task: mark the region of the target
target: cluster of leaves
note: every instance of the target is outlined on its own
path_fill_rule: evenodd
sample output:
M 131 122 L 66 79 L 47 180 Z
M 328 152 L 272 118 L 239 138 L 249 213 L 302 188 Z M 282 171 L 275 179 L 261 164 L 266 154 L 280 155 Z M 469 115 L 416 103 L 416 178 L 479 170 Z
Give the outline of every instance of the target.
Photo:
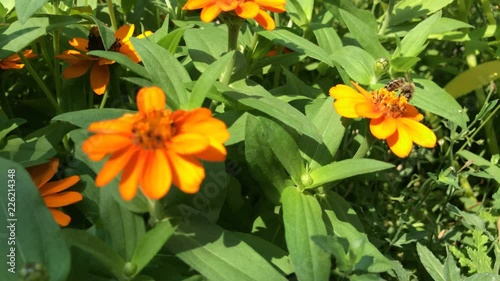
M 226 25 L 200 22 L 198 13 L 182 11 L 183 1 L 9 0 L 0 2 L 0 59 L 30 47 L 40 56 L 20 71 L 1 71 L 0 168 L 16 168 L 17 267 L 22 280 L 46 280 L 43 270 L 51 280 L 256 280 L 415 280 L 499 280 L 500 258 L 499 232 L 500 192 L 496 191 L 500 182 L 499 151 L 494 121 L 498 122 L 496 84 L 498 62 L 497 4 L 489 1 L 389 1 L 287 0 L 287 13 L 276 15 L 277 29 L 269 32 L 247 21 L 240 31 L 237 51 L 227 52 L 228 33 Z M 164 199 L 153 203 L 141 195 L 128 202 L 121 199 L 117 189 L 119 179 L 98 190 L 93 180 L 104 163 L 90 161 L 81 150 L 81 144 L 89 135 L 86 129 L 91 122 L 114 118 L 136 109 L 133 101 L 140 86 L 158 85 L 166 93 L 168 106 L 173 110 L 209 107 L 227 125 L 232 137 L 226 142 L 228 155 L 226 163 L 205 163 L 206 177 L 198 194 L 187 195 L 173 188 Z M 411 71 L 416 88 L 412 104 L 426 111 L 426 121 L 438 136 L 439 144 L 434 150 L 416 148 L 406 160 L 389 154 L 385 144 L 371 138 L 366 123 L 342 119 L 335 111 L 327 94 L 330 87 L 353 80 L 375 90 L 394 78 Z M 69 47 L 68 39 L 88 36 L 89 26 L 98 26 L 105 47 L 113 44 L 115 23 L 134 24 L 155 33 L 146 39 L 130 39 L 143 62 L 137 65 L 124 56 L 111 51 L 93 51 L 88 54 L 113 60 L 109 98 L 94 97 L 87 76 L 66 80 L 61 77 L 62 63 L 53 57 Z M 83 179 L 74 189 L 81 191 L 85 200 L 65 209 L 73 217 L 69 228 L 59 229 L 24 169 L 57 156 L 63 161 L 59 176 L 78 175 Z M 219 79 L 234 57 L 235 66 L 228 84 Z M 1 196 L 1 221 L 7 221 L 7 197 Z M 0 271 L 0 280 L 12 280 L 11 272 Z M 8 182 L 7 173 L 0 173 L 0 183 Z M 2 250 L 0 262 L 6 265 L 6 255 Z

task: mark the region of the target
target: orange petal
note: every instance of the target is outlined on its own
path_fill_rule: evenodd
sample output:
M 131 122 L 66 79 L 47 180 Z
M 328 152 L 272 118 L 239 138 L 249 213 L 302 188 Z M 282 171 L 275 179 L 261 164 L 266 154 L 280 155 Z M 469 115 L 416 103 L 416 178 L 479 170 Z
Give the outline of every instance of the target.
M 49 210 L 51 213 L 53 217 L 58 224 L 63 227 L 68 225 L 70 223 L 71 219 L 72 218 L 61 211 L 57 209 L 53 208 L 49 208 Z
M 409 135 L 403 127 L 398 127 L 396 132 L 392 135 L 387 138 L 386 140 L 392 152 L 396 155 L 401 158 L 404 158 L 408 156 L 411 151 L 412 147 L 412 141 Z
M 207 149 L 201 152 L 196 154 L 196 158 L 197 157 L 203 160 L 210 161 L 220 162 L 225 160 L 227 153 L 226 149 L 222 143 L 217 141 L 213 139 L 210 139 L 210 144 Z
M 203 22 L 210 22 L 216 18 L 220 13 L 222 10 L 216 5 L 209 5 L 211 6 L 206 6 L 202 9 L 200 17 Z
M 119 185 L 119 190 L 120 194 L 124 200 L 128 201 L 134 198 L 137 192 L 140 179 L 143 176 L 144 172 L 147 155 L 140 150 L 138 150 L 131 158 L 124 168 L 122 174 Z
M 40 192 L 42 196 L 44 196 L 56 193 L 66 189 L 72 186 L 77 183 L 80 179 L 80 177 L 76 175 L 74 175 L 64 179 L 56 181 L 49 182 L 44 185 L 40 188 Z
M 200 0 L 188 0 L 182 9 L 185 10 L 194 10 L 204 8 L 205 6 L 214 5 L 215 3 L 215 1 Z
M 261 26 L 267 30 L 274 30 L 275 28 L 275 23 L 268 13 L 261 9 L 259 9 L 258 13 L 255 17 L 254 20 L 260 24 Z
M 84 52 L 84 53 L 88 52 L 88 40 L 83 38 L 74 38 L 69 41 L 69 44 L 78 50 Z
M 182 154 L 195 154 L 200 152 L 208 148 L 209 142 L 209 138 L 205 136 L 198 134 L 180 134 L 173 136 L 167 145 L 168 150 L 171 150 L 177 153 Z
M 63 76 L 65 79 L 69 79 L 74 78 L 81 76 L 86 73 L 91 65 L 92 65 L 93 61 L 86 60 L 82 60 L 74 64 L 72 64 L 66 67 L 63 72 Z
M 286 1 L 284 0 L 254 0 L 255 3 L 261 7 L 272 12 L 285 12 L 285 7 Z
M 31 50 L 27 50 L 23 51 L 23 55 L 28 59 L 34 58 L 37 57 L 37 54 L 33 54 L 32 52 L 34 51 L 30 49 Z
M 360 85 L 353 81 L 351 81 L 351 83 L 358 91 L 360 93 L 368 99 L 372 100 L 371 99 L 371 94 L 368 92 L 363 88 L 359 86 Z
M 189 133 L 200 134 L 208 137 L 222 143 L 229 139 L 230 135 L 225 124 L 221 121 L 211 117 L 209 119 L 195 123 L 186 123 L 181 126 L 179 131 L 183 133 Z
M 172 117 L 175 121 L 176 124 L 192 123 L 196 123 L 200 121 L 203 121 L 212 116 L 212 112 L 209 109 L 205 108 L 198 108 L 192 111 L 178 110 L 174 112 L 173 111 Z
M 172 173 L 171 168 L 164 150 L 157 149 L 149 153 L 144 172 L 144 174 L 141 180 L 141 190 L 143 191 L 144 195 L 151 199 L 156 200 L 161 198 L 166 195 L 170 188 L 172 180 Z
M 252 2 L 245 2 L 241 4 L 235 10 L 238 16 L 242 18 L 248 19 L 256 17 L 260 9 L 258 5 L 256 3 Z
M 115 33 L 115 37 L 120 40 L 122 41 L 126 41 L 132 36 L 135 29 L 135 25 L 133 24 L 129 25 L 124 25 L 119 28 Z
M 16 53 L 13 54 L 3 59 L 1 60 L 3 61 L 18 62 L 22 61 L 21 60 L 18 54 Z
M 382 116 L 383 112 L 378 109 L 372 102 L 362 102 L 354 105 L 355 110 L 358 116 L 364 117 L 367 118 L 378 118 Z
M 360 117 L 357 113 L 355 107 L 356 103 L 353 103 L 353 100 L 345 99 L 339 99 L 334 102 L 334 107 L 338 114 L 344 117 L 351 118 L 356 118 Z
M 165 94 L 161 88 L 155 86 L 151 87 L 144 87 L 140 89 L 137 95 L 137 104 L 139 111 L 144 113 L 164 109 L 166 105 L 166 98 Z
M 397 128 L 397 124 L 395 119 L 391 117 L 384 117 L 386 116 L 375 119 L 370 120 L 370 130 L 373 135 L 377 138 L 380 139 L 387 139 L 387 138 L 395 133 Z
M 90 80 L 91 86 L 95 93 L 99 95 L 103 95 L 106 90 L 107 86 L 109 83 L 110 76 L 109 69 L 107 65 L 100 65 L 96 63 L 95 63 L 92 68 L 90 74 Z
M 98 134 L 90 137 L 82 143 L 82 149 L 88 156 L 90 160 L 96 161 L 100 161 L 104 156 L 108 154 L 124 148 L 128 146 L 132 146 L 132 140 L 127 136 L 116 134 L 108 134 L 110 135 L 102 134 Z
M 216 5 L 223 11 L 226 12 L 235 10 L 238 6 L 239 5 L 238 2 L 240 1 L 227 1 L 229 2 L 223 1 L 216 1 Z
M 8 69 L 22 69 L 24 66 L 24 64 L 20 64 L 16 62 L 10 61 L 1 61 L 0 64 L 0 68 L 5 70 Z
M 437 139 L 433 131 L 421 123 L 411 119 L 404 118 L 399 119 L 400 125 L 403 125 L 411 138 L 415 143 L 421 146 L 431 148 L 435 147 Z
M 45 184 L 54 176 L 57 171 L 59 163 L 59 159 L 58 158 L 54 158 L 49 161 L 49 162 L 42 164 L 30 167 L 26 169 L 30 175 L 32 179 L 35 184 L 39 189 Z
M 135 50 L 135 49 L 129 40 L 128 42 L 124 42 L 121 46 L 119 50 L 119 52 L 125 55 L 130 58 L 133 62 L 137 63 L 141 61 L 141 59 L 140 57 Z
M 95 181 L 96 186 L 101 187 L 106 185 L 118 175 L 120 171 L 122 171 L 125 166 L 130 160 L 135 153 L 140 149 L 134 146 L 130 146 L 117 151 L 112 154 L 103 166 L 96 178 Z
M 415 120 L 415 121 L 419 121 L 423 120 L 423 115 L 419 113 L 417 109 L 412 105 L 407 103 L 405 112 L 403 113 L 403 117 L 409 118 Z
M 60 207 L 69 205 L 80 201 L 84 198 L 82 196 L 79 192 L 71 191 L 64 191 L 66 192 L 62 192 L 45 196 L 43 198 L 44 201 L 48 208 L 49 207 Z
M 98 60 L 98 64 L 102 66 L 103 65 L 107 65 L 114 64 L 115 62 L 115 61 L 103 58 L 99 58 Z
M 194 158 L 189 156 L 185 157 L 179 155 L 172 152 L 167 152 L 168 158 L 170 162 L 172 167 L 173 177 L 173 181 L 176 186 L 181 190 L 186 193 L 195 193 L 199 190 L 201 183 L 205 177 L 205 172 L 202 163 Z
M 133 136 L 132 131 L 133 127 L 133 123 L 135 120 L 137 114 L 127 114 L 117 119 L 107 120 L 95 122 L 91 123 L 88 128 L 88 131 L 97 133 L 106 134 L 118 134 L 131 137 Z

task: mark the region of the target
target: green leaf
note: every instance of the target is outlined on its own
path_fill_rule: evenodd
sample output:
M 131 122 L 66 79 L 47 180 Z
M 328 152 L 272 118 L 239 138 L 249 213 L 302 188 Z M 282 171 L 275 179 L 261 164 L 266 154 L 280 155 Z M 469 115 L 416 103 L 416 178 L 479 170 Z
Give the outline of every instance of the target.
M 431 33 L 434 34 L 442 34 L 455 30 L 469 28 L 474 28 L 474 26 L 462 21 L 450 18 L 442 17 L 441 17 L 438 22 L 434 25 Z
M 477 273 L 473 275 L 463 280 L 466 281 L 500 281 L 500 275 L 492 273 Z
M 265 117 L 258 117 L 261 128 L 273 152 L 288 173 L 295 181 L 300 183 L 301 176 L 303 175 L 305 170 L 303 160 L 299 152 L 299 149 L 295 141 L 291 135 L 277 123 Z
M 424 246 L 417 242 L 416 249 L 417 247 L 417 252 L 421 262 L 431 277 L 436 281 L 446 281 L 444 274 L 444 266 L 440 262 L 428 248 Z
M 463 218 L 463 222 L 465 225 L 475 229 L 477 229 L 483 232 L 487 232 L 486 228 L 485 223 L 480 217 L 475 214 L 462 211 L 460 209 L 453 205 L 448 203 L 446 206 L 450 213 L 454 214 Z
M 394 14 L 391 16 L 389 24 L 392 26 L 403 22 L 410 21 L 415 18 L 418 18 L 428 14 L 431 14 L 442 9 L 454 1 L 452 0 L 443 0 L 439 1 L 431 0 L 402 0 L 404 1 L 397 2 L 394 8 Z
M 285 6 L 287 13 L 290 17 L 294 23 L 301 27 L 305 27 L 310 22 L 311 14 L 306 15 L 306 13 L 303 8 L 301 2 L 312 2 L 313 4 L 313 1 L 301 0 L 303 1 L 295 0 L 291 0 L 286 2 L 286 6 Z
M 133 213 L 120 204 L 119 202 L 124 200 L 116 197 L 112 188 L 107 187 L 99 189 L 100 194 L 99 199 L 99 212 L 100 218 L 107 233 L 106 240 L 113 250 L 122 256 L 126 260 L 130 260 L 139 241 L 143 236 L 145 232 L 144 218 L 140 215 Z
M 398 57 L 391 59 L 391 63 L 390 61 L 392 71 L 397 72 L 405 72 L 410 70 L 414 65 L 420 61 L 420 57 Z
M 456 99 L 460 97 L 477 89 L 487 85 L 493 81 L 497 80 L 500 76 L 498 74 L 500 71 L 500 61 L 496 60 L 486 62 L 464 71 L 459 74 L 450 81 L 444 88 L 452 96 Z
M 307 281 L 314 280 L 323 281 L 329 279 L 331 263 L 329 255 L 322 250 L 311 240 L 311 236 L 316 235 L 326 235 L 326 228 L 321 218 L 322 216 L 321 207 L 314 197 L 300 192 L 296 187 L 288 187 L 282 192 L 283 218 L 285 226 L 285 236 L 292 264 L 298 279 L 302 281 Z
M 438 21 L 441 17 L 441 12 L 438 12 L 423 21 L 411 30 L 406 35 L 401 42 L 400 48 L 398 47 L 394 53 L 406 57 L 415 57 L 422 52 L 426 45 L 425 43 L 429 35 L 431 34 L 433 27 Z
M 77 247 L 89 253 L 108 270 L 115 277 L 119 280 L 128 280 L 124 274 L 123 269 L 125 265 L 125 260 L 120 255 L 115 252 L 105 243 L 95 236 L 83 230 L 66 228 L 62 230 L 62 235 L 65 241 L 69 244 Z
M 342 48 L 343 46 L 342 42 L 339 36 L 333 27 L 327 25 L 311 24 L 311 29 L 313 29 L 313 32 L 320 47 L 328 53 L 330 54 L 334 54 Z
M 0 218 L 4 224 L 0 230 L 0 237 L 2 237 L 2 252 L 0 259 L 2 266 L 0 273 L 0 280 L 19 280 L 19 272 L 24 268 L 28 269 L 33 267 L 33 264 L 40 264 L 50 276 L 50 281 L 66 280 L 70 265 L 70 253 L 61 237 L 61 231 L 45 204 L 30 176 L 19 164 L 6 159 L 0 158 L 0 166 L 2 170 L 0 177 L 2 184 L 2 194 L 0 198 Z
M 21 164 L 25 167 L 27 167 L 43 163 L 48 161 L 48 160 L 56 155 L 56 151 L 51 144 L 45 137 L 42 137 L 26 142 L 20 138 L 16 138 L 10 139 L 1 148 L 0 153 L 0 157 L 12 160 Z
M 342 17 L 349 30 L 362 47 L 374 58 L 389 57 L 389 53 L 384 48 L 378 39 L 378 34 L 374 32 L 372 27 L 377 25 L 374 21 L 370 23 L 367 23 L 367 18 L 361 19 L 344 10 L 340 9 L 340 14 Z M 373 64 L 371 68 L 373 69 Z
M 163 89 L 167 97 L 167 103 L 170 108 L 174 109 L 185 108 L 188 106 L 189 94 L 183 84 L 192 81 L 185 69 L 179 62 L 170 52 L 150 41 L 147 38 L 143 39 L 132 38 L 130 39 L 146 68 L 153 83 Z
M 252 115 L 248 115 L 246 123 L 245 152 L 245 158 L 247 161 L 251 172 L 253 176 L 260 184 L 262 193 L 273 203 L 278 204 L 280 200 L 280 195 L 284 188 L 292 183 L 273 152 L 267 140 L 266 133 L 262 129 L 259 118 Z
M 97 27 L 98 27 L 99 33 L 104 46 L 105 50 L 109 50 L 111 47 L 116 41 L 115 32 L 104 23 L 97 18 L 89 14 L 79 14 L 84 18 L 89 19 L 95 22 Z
M 209 27 L 205 29 L 188 29 L 184 34 L 184 38 L 190 56 L 193 60 L 194 64 L 198 71 L 205 72 L 208 66 L 220 58 L 221 55 L 227 51 L 227 31 L 220 28 Z
M 447 281 L 458 281 L 463 279 L 460 274 L 460 270 L 457 266 L 453 257 L 453 255 L 448 252 L 444 264 L 444 279 Z
M 229 52 L 209 66 L 206 69 L 198 79 L 195 84 L 192 91 L 191 98 L 189 104 L 189 108 L 196 108 L 201 106 L 207 95 L 214 88 L 213 83 L 219 78 L 221 74 L 225 69 L 226 65 L 227 65 L 234 55 L 234 52 Z
M 45 5 L 48 1 L 49 0 L 16 0 L 15 3 L 16 10 L 17 16 L 20 22 L 23 24 L 39 9 Z
M 357 175 L 375 172 L 387 169 L 393 168 L 395 166 L 393 164 L 371 159 L 348 159 L 329 164 L 321 167 L 311 173 L 310 175 L 313 181 L 312 185 L 308 186 L 308 188 L 318 187 L 327 183 L 343 179 Z
M 2 35 L 0 38 L 0 60 L 12 54 L 20 51 L 27 46 L 32 42 L 38 38 L 46 34 L 46 29 L 49 24 L 48 18 L 30 18 L 23 24 L 19 21 L 12 23 L 7 29 L 3 30 Z
M 179 224 L 175 234 L 171 236 L 166 245 L 166 247 L 178 257 L 205 277 L 210 280 L 232 281 L 237 280 L 267 280 L 271 281 L 278 280 L 288 280 L 276 270 L 260 255 L 251 248 L 251 247 L 229 231 L 223 229 L 216 225 L 200 219 L 184 223 Z
M 462 150 L 457 153 L 457 154 L 462 157 L 469 161 L 471 161 L 487 173 L 492 176 L 497 183 L 500 183 L 500 167 L 483 158 L 482 157 L 471 152 L 466 150 Z
M 449 94 L 432 81 L 427 79 L 416 78 L 412 80 L 415 84 L 415 93 L 411 103 L 418 107 L 433 113 L 449 120 L 461 127 L 465 128 L 469 119 L 466 113 L 458 102 Z
M 352 80 L 353 80 L 360 84 L 369 85 L 377 82 L 377 77 L 375 74 L 375 59 L 368 53 L 362 49 L 355 46 L 346 46 L 336 52 L 332 56 L 333 60 L 345 70 Z
M 270 95 L 265 97 L 263 96 L 249 95 L 237 92 L 225 92 L 224 94 L 227 98 L 235 100 L 242 104 L 273 117 L 294 129 L 299 133 L 307 135 L 319 142 L 321 142 L 321 137 L 315 126 L 299 111 L 286 102 L 281 101 L 281 100 Z
M 270 40 L 274 43 L 279 45 L 284 46 L 300 54 L 304 54 L 325 63 L 330 66 L 334 66 L 332 60 L 328 53 L 324 50 L 311 42 L 287 30 L 277 28 L 272 31 L 262 31 L 256 32 L 260 35 Z
M 149 78 L 149 74 L 148 73 L 144 67 L 134 62 L 124 54 L 118 52 L 97 50 L 95 51 L 91 51 L 86 54 L 91 55 L 108 59 L 114 61 L 118 62 L 121 65 L 125 67 L 130 69 L 133 72 L 143 77 L 148 78 Z
M 364 232 L 364 228 L 363 225 L 352 206 L 341 196 L 337 193 L 328 189 L 322 196 L 318 197 L 318 199 L 323 209 L 332 211 L 336 219 L 350 224 L 356 228 L 360 232 Z M 334 228 L 334 226 L 331 227 Z
M 161 221 L 155 225 L 153 229 L 149 230 L 139 241 L 131 259 L 131 263 L 137 266 L 136 275 L 154 258 L 170 237 L 174 233 L 175 229 L 169 221 Z
M 101 109 L 89 109 L 83 110 L 64 113 L 56 116 L 51 121 L 61 121 L 70 123 L 77 126 L 81 128 L 87 129 L 91 123 L 106 120 L 119 118 L 120 117 L 127 113 L 136 113 L 133 111 L 122 109 L 106 108 Z
M 306 105 L 306 115 L 320 132 L 323 142 L 319 143 L 308 137 L 303 135 L 301 137 L 299 146 L 303 152 L 303 157 L 309 160 L 309 170 L 313 171 L 323 166 L 333 162 L 336 153 L 344 136 L 345 128 L 341 121 L 341 116 L 336 111 L 333 106 L 333 99 L 329 97 L 323 100 L 319 99 L 315 100 L 313 103 Z
M 26 123 L 26 120 L 20 118 L 8 119 L 0 117 L 1 118 L 0 123 L 0 141 L 2 141 L 5 137 L 8 134 L 23 124 Z
M 175 54 L 176 51 L 185 31 L 187 30 L 188 26 L 185 26 L 172 31 L 166 36 L 157 40 L 157 44 L 162 47 L 168 50 L 171 54 Z

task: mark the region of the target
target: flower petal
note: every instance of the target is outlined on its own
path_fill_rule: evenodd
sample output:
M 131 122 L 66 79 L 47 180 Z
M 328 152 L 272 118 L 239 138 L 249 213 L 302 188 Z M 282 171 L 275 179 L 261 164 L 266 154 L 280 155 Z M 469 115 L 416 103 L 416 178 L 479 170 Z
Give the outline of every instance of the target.
M 285 12 L 285 7 L 286 1 L 284 0 L 254 0 L 255 3 L 261 7 L 272 12 Z
M 161 198 L 166 195 L 170 188 L 172 180 L 172 173 L 171 168 L 164 150 L 156 149 L 156 150 L 149 152 L 149 156 L 145 165 L 146 165 L 143 176 L 141 180 L 141 189 L 148 198 L 156 200 Z
M 363 88 L 359 86 L 360 85 L 353 81 L 351 81 L 351 83 L 358 91 L 360 93 L 368 99 L 372 100 L 371 99 L 371 94 Z
M 88 52 L 88 40 L 83 38 L 74 38 L 69 41 L 69 44 L 78 50 L 84 52 L 84 53 Z
M 120 134 L 126 136 L 133 137 L 132 131 L 133 127 L 133 123 L 136 118 L 136 114 L 127 114 L 119 118 L 108 120 L 100 121 L 91 123 L 88 128 L 88 131 L 96 133 L 107 134 Z
M 210 144 L 207 149 L 201 152 L 196 154 L 196 158 L 197 157 L 203 160 L 210 161 L 217 161 L 215 162 L 223 161 L 225 160 L 227 153 L 226 149 L 223 144 L 223 143 L 217 141 L 212 138 L 210 140 Z
M 49 161 L 49 162 L 42 164 L 30 167 L 26 169 L 30 175 L 35 185 L 39 189 L 45 184 L 54 176 L 57 171 L 59 163 L 59 159 L 58 158 L 54 158 Z
M 63 76 L 65 79 L 69 79 L 79 77 L 86 73 L 91 65 L 92 65 L 93 61 L 87 60 L 83 60 L 68 66 L 63 70 Z
M 424 147 L 431 148 L 435 147 L 437 139 L 433 131 L 421 123 L 411 119 L 407 118 L 401 118 L 399 121 L 401 125 L 403 125 L 411 138 L 415 143 L 419 145 Z
M 386 116 L 374 119 L 373 118 L 370 122 L 370 130 L 371 132 L 376 138 L 381 139 L 387 139 L 387 138 L 395 133 L 397 128 L 397 123 L 395 119 L 391 117 L 384 117 Z
M 71 217 L 67 215 L 61 211 L 57 209 L 53 208 L 49 208 L 49 210 L 51 213 L 54 219 L 59 225 L 63 227 L 68 225 L 71 221 Z
M 124 168 L 122 174 L 119 185 L 119 190 L 120 194 L 124 200 L 128 201 L 134 198 L 137 192 L 140 180 L 144 173 L 147 154 L 140 150 L 138 150 L 131 158 Z
M 133 62 L 138 63 L 142 60 L 141 59 L 140 57 L 135 50 L 135 49 L 129 40 L 128 42 L 124 42 L 121 46 L 119 50 L 119 52 L 125 55 L 130 58 Z
M 45 196 L 43 198 L 44 201 L 48 208 L 49 207 L 59 207 L 66 206 L 80 201 L 84 198 L 83 197 L 79 192 L 71 191 L 64 191 L 66 192 L 62 192 Z
M 185 10 L 194 10 L 203 8 L 210 5 L 214 5 L 215 3 L 215 1 L 200 0 L 188 0 L 182 9 Z
M 131 139 L 127 136 L 116 134 L 99 134 L 89 137 L 82 145 L 82 149 L 88 156 L 91 160 L 95 161 L 99 161 L 103 158 L 108 154 L 124 148 L 133 145 Z
M 39 190 L 42 196 L 44 196 L 56 193 L 64 190 L 67 189 L 77 183 L 80 179 L 80 177 L 76 175 L 75 175 L 68 177 L 61 180 L 49 182 L 42 186 Z
M 17 63 L 12 61 L 1 61 L 0 64 L 0 68 L 5 70 L 8 69 L 22 69 L 24 66 L 24 64 Z
M 382 116 L 383 112 L 378 109 L 372 102 L 361 102 L 354 105 L 357 115 L 362 117 L 369 118 L 378 118 Z
M 200 17 L 203 22 L 210 22 L 216 18 L 220 13 L 222 10 L 216 5 L 209 5 L 211 6 L 206 6 L 202 9 Z
M 103 95 L 106 90 L 107 86 L 109 83 L 110 76 L 109 69 L 107 65 L 100 65 L 97 63 L 95 63 L 92 68 L 90 74 L 90 80 L 91 86 L 95 93 L 99 95 Z
M 264 29 L 269 30 L 274 30 L 275 28 L 275 23 L 274 21 L 267 12 L 261 9 L 259 9 L 259 11 L 257 15 L 255 16 L 254 20 L 260 24 Z
M 205 177 L 205 172 L 203 166 L 201 162 L 192 157 L 179 155 L 175 153 L 171 152 L 167 152 L 168 158 L 171 164 L 173 176 L 173 181 L 176 186 L 181 190 L 186 193 L 195 193 L 199 190 L 201 183 Z
M 258 5 L 254 2 L 245 2 L 241 4 L 235 10 L 238 16 L 242 18 L 248 19 L 256 17 L 260 9 L 259 5 Z
M 166 105 L 166 98 L 165 94 L 161 88 L 154 86 L 152 87 L 144 87 L 140 89 L 137 95 L 137 105 L 140 112 L 145 113 L 158 110 L 163 110 Z
M 209 142 L 209 138 L 205 136 L 198 134 L 177 134 L 171 138 L 167 145 L 167 149 L 175 152 L 181 154 L 195 154 L 200 152 L 208 148 Z
M 404 158 L 408 156 L 411 151 L 412 147 L 412 141 L 410 137 L 404 128 L 404 127 L 400 126 L 395 133 L 387 138 L 386 140 L 392 152 L 396 155 L 401 158 Z
M 419 113 L 417 109 L 412 105 L 407 103 L 405 112 L 403 113 L 403 117 L 409 118 L 414 120 L 416 121 L 420 121 L 424 119 L 423 115 Z
M 101 187 L 106 185 L 118 175 L 122 171 L 125 166 L 130 160 L 135 153 L 140 149 L 134 146 L 129 146 L 131 147 L 126 147 L 113 153 L 105 163 L 95 179 L 95 183 L 97 187 Z
M 127 41 L 133 34 L 135 29 L 135 25 L 133 24 L 129 25 L 124 25 L 119 28 L 115 33 L 115 37 L 120 40 L 123 41 Z

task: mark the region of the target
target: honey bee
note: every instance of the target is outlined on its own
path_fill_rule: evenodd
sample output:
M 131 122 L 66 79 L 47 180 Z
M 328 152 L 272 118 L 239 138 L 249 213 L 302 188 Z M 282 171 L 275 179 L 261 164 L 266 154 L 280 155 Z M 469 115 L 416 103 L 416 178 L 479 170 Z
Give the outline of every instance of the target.
M 413 82 L 411 80 L 409 73 L 406 73 L 406 79 L 402 77 L 399 77 L 389 82 L 385 85 L 385 89 L 389 91 L 395 91 L 399 90 L 399 94 L 402 96 L 406 97 L 408 101 L 413 97 L 415 89 Z

